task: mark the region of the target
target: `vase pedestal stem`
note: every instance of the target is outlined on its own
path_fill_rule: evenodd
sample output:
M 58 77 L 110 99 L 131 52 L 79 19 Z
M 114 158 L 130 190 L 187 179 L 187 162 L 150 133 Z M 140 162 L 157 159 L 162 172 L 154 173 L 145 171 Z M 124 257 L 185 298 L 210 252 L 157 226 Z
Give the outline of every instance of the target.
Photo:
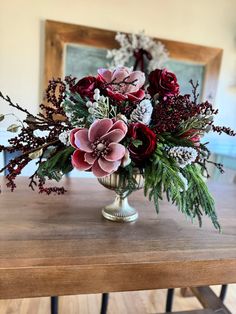
M 105 177 L 98 178 L 99 183 L 103 185 L 104 187 L 114 191 L 117 194 L 113 203 L 103 208 L 102 213 L 103 217 L 109 220 L 117 222 L 131 222 L 137 220 L 138 216 L 137 210 L 129 205 L 128 199 L 128 195 L 132 192 L 136 191 L 144 187 L 144 177 L 142 173 L 139 168 L 134 168 L 132 175 L 132 189 L 128 188 L 131 183 L 131 179 L 120 175 L 119 171 L 113 173 Z
M 117 194 L 113 203 L 107 206 L 102 210 L 102 214 L 106 219 L 118 222 L 131 222 L 137 220 L 138 216 L 138 214 L 135 208 L 134 208 L 129 205 L 127 196 L 125 194 L 127 193 L 122 193 L 124 194 Z

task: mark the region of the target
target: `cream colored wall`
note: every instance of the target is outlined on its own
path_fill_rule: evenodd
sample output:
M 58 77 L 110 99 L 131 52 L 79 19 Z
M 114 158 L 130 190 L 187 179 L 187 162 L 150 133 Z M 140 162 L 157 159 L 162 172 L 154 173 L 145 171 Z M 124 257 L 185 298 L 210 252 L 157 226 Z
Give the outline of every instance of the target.
M 109 29 L 131 32 L 137 32 L 144 29 L 148 35 L 224 48 L 224 54 L 219 87 L 216 102 L 217 106 L 221 108 L 221 121 L 236 126 L 236 94 L 230 90 L 229 86 L 236 82 L 236 46 L 235 42 L 236 32 L 236 0 L 147 0 L 143 1 L 137 0 L 66 0 L 14 0 L 10 1 L 1 0 L 0 5 L 0 90 L 10 95 L 12 99 L 24 105 L 35 113 L 38 109 L 38 103 L 40 99 L 40 91 L 43 72 L 43 20 L 49 19 Z M 0 112 L 6 112 L 2 102 L 0 102 Z

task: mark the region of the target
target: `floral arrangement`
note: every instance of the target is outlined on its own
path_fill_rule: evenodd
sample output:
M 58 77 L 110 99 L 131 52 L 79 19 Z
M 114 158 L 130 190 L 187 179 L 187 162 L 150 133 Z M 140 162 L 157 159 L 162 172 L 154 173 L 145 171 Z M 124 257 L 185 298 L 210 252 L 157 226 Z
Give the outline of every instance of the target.
M 143 32 L 141 32 L 138 34 L 127 34 L 118 32 L 115 37 L 116 41 L 120 44 L 120 48 L 116 49 L 108 50 L 107 55 L 108 60 L 112 58 L 111 67 L 124 66 L 129 66 L 135 59 L 134 66 L 134 70 L 139 69 L 144 72 L 150 72 L 158 68 L 161 68 L 168 59 L 169 54 L 167 50 L 164 45 L 160 41 L 156 41 L 152 38 L 148 36 Z
M 0 172 L 7 170 L 6 178 L 8 187 L 13 191 L 16 187 L 15 180 L 25 166 L 33 159 L 37 159 L 37 169 L 30 178 L 29 185 L 33 190 L 38 186 L 39 192 L 49 194 L 54 192 L 62 195 L 65 191 L 63 187 L 45 187 L 46 180 L 60 180 L 62 176 L 70 172 L 74 168 L 83 171 L 90 171 L 98 178 L 108 176 L 117 171 L 127 180 L 127 193 L 132 192 L 136 184 L 133 175 L 134 170 L 138 168 L 145 180 L 144 193 L 149 199 L 154 201 L 157 211 L 159 202 L 164 192 L 168 200 L 175 204 L 179 210 L 192 220 L 197 217 L 201 226 L 202 215 L 205 214 L 210 217 L 215 227 L 220 230 L 214 206 L 214 201 L 207 188 L 203 176 L 208 177 L 207 164 L 213 162 L 209 160 L 210 154 L 206 143 L 200 141 L 205 133 L 211 131 L 235 136 L 235 132 L 229 128 L 214 126 L 214 116 L 219 112 L 208 102 L 198 102 L 197 85 L 191 82 L 194 95 L 181 95 L 176 75 L 164 69 L 157 69 L 151 72 L 146 79 L 143 72 L 130 69 L 126 67 L 118 67 L 113 70 L 100 68 L 97 75 L 85 77 L 79 80 L 69 77 L 50 81 L 46 94 L 47 104 L 40 104 L 41 112 L 37 115 L 33 115 L 28 111 L 12 101 L 8 96 L 0 95 L 10 106 L 24 112 L 26 116 L 24 121 L 18 122 L 8 127 L 8 131 L 13 132 L 19 131 L 17 135 L 11 138 L 7 147 L 0 145 L 0 151 L 11 152 L 20 151 L 19 155 L 11 160 Z M 222 165 L 213 163 L 222 172 Z M 0 114 L 0 121 L 7 117 Z

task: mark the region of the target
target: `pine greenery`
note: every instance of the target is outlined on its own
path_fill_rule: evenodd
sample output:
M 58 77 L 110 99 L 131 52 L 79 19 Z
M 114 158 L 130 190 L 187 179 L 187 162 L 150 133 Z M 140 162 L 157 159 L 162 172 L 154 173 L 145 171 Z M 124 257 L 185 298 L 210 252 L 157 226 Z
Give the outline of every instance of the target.
M 202 178 L 200 167 L 192 164 L 187 166 L 184 168 L 179 168 L 174 159 L 170 158 L 163 149 L 159 145 L 151 159 L 146 164 L 144 173 L 145 183 L 144 192 L 145 196 L 148 196 L 149 200 L 153 200 L 158 213 L 159 211 L 159 201 L 165 192 L 167 199 L 177 206 L 179 210 L 192 220 L 197 217 L 200 227 L 202 224 L 202 215 L 204 214 L 210 217 L 215 228 L 220 231 L 220 226 L 217 219 L 214 205 L 214 201 L 208 190 L 206 185 Z M 188 186 L 186 189 L 183 177 L 187 179 Z
M 82 124 L 86 124 L 89 114 L 86 106 L 86 102 L 80 95 L 76 93 L 72 95 L 68 92 L 67 93 L 67 97 L 63 104 L 63 108 L 65 112 L 69 115 L 71 124 L 72 126 L 76 127 Z
M 55 154 L 40 163 L 40 165 L 37 171 L 37 176 L 42 178 L 46 177 L 50 180 L 56 180 L 57 182 L 61 180 L 62 176 L 68 173 L 73 170 L 73 167 L 71 163 L 71 156 L 75 148 L 71 147 L 67 147 L 63 149 L 62 149 Z

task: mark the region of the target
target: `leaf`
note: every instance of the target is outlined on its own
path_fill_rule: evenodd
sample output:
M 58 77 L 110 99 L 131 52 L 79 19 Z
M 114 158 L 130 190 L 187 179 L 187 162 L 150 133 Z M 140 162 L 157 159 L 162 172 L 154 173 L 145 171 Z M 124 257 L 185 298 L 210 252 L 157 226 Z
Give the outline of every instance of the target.
M 6 115 L 0 114 L 0 122 L 4 120 L 5 116 Z
M 71 163 L 71 156 L 74 151 L 74 147 L 68 147 L 64 149 L 59 151 L 53 155 L 54 156 L 48 158 L 45 162 L 41 163 L 37 173 L 40 177 L 46 177 L 49 179 L 53 179 L 57 181 L 61 179 L 62 175 L 67 173 L 73 170 L 73 167 Z
M 36 159 L 40 157 L 40 155 L 41 157 L 43 153 L 43 149 L 39 149 L 39 150 L 33 152 L 29 154 L 29 158 L 33 160 L 34 159 Z
M 14 124 L 10 125 L 7 129 L 7 131 L 14 133 L 18 132 L 18 130 L 22 127 L 19 125 Z
M 141 140 L 137 139 L 136 139 L 132 141 L 132 144 L 137 148 L 143 144 L 143 142 Z

